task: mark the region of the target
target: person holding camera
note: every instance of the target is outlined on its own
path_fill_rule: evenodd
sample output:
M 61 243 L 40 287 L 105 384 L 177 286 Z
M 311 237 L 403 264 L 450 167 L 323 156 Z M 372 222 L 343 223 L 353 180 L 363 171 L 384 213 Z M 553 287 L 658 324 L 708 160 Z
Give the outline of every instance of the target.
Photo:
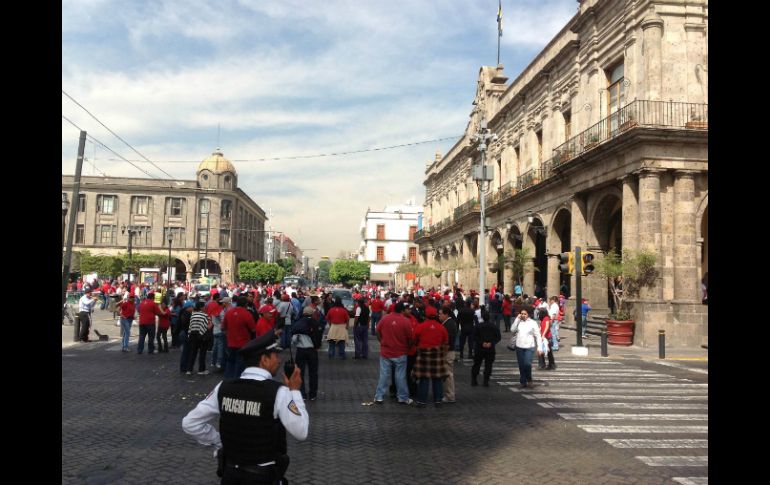
M 286 432 L 302 442 L 307 438 L 309 427 L 309 418 L 300 390 L 302 383 L 299 367 L 284 365 L 283 385 L 270 378 L 280 369 L 282 349 L 279 345 L 274 330 L 270 331 L 251 341 L 239 351 L 247 367 L 238 379 L 228 380 L 219 383 L 210 394 L 183 418 L 182 424 L 183 430 L 201 444 L 215 447 L 215 454 L 219 460 L 217 475 L 221 477 L 221 485 L 240 484 L 285 484 L 289 481 L 284 477 L 290 461 L 287 452 Z M 219 431 L 208 422 L 219 416 Z

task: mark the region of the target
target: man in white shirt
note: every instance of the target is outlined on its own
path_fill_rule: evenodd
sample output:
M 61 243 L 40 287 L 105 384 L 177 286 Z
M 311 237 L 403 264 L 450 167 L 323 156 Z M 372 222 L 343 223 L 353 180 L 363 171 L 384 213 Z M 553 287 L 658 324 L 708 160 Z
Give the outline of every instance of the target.
M 92 291 L 89 286 L 85 291 L 84 295 L 80 298 L 78 306 L 78 314 L 80 325 L 80 334 L 79 332 L 80 341 L 85 342 L 89 342 L 89 332 L 91 324 L 91 317 L 97 300 L 92 297 Z
M 559 306 L 559 300 L 558 296 L 554 296 L 550 298 L 550 304 L 548 307 L 548 312 L 551 322 L 552 348 L 553 351 L 557 351 L 559 348 L 559 344 L 558 333 L 560 322 L 558 319 L 560 307 Z

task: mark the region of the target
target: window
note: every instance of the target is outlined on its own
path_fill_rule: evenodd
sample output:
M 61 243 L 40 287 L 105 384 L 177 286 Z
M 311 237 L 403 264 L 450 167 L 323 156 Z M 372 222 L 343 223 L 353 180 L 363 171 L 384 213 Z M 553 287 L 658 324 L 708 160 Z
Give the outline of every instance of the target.
M 169 235 L 172 239 L 172 247 L 185 247 L 185 236 L 186 232 L 184 228 L 178 227 L 166 227 L 164 231 L 164 245 L 168 244 Z
M 619 119 L 618 115 L 612 116 L 614 113 L 618 113 L 620 109 L 624 104 L 625 100 L 624 71 L 624 66 L 622 62 L 609 71 L 609 85 L 608 89 L 607 114 L 611 116 L 610 123 L 610 130 L 615 131 L 618 127 L 618 123 Z
M 409 239 L 410 241 L 414 241 L 414 233 L 418 232 L 417 231 L 417 226 L 409 226 Z
M 84 244 L 84 225 L 80 224 L 79 223 L 76 227 L 75 240 L 75 244 Z
M 152 246 L 152 234 L 151 227 L 147 226 L 133 226 L 136 231 L 132 239 L 132 244 L 135 246 Z
M 536 131 L 537 147 L 537 160 L 538 164 L 542 163 L 542 130 L 541 130 L 537 132 Z
M 86 195 L 84 194 L 79 194 L 78 197 L 78 212 L 85 212 L 86 210 Z
M 199 201 L 199 213 L 202 217 L 203 216 L 207 215 L 210 211 L 210 200 L 208 199 L 202 199 L 200 200 Z
M 410 247 L 409 250 L 409 262 L 412 263 L 416 263 L 417 259 L 417 248 L 415 247 Z
M 198 246 L 202 248 L 208 247 L 207 235 L 208 233 L 207 229 L 203 228 L 198 230 Z
M 382 262 L 385 260 L 384 253 L 384 246 L 377 246 L 377 260 L 378 262 Z
M 117 196 L 113 195 L 97 195 L 97 213 L 112 214 L 117 211 Z
M 97 225 L 95 233 L 95 244 L 102 245 L 116 245 L 117 226 L 113 225 Z
M 571 137 L 571 113 L 572 112 L 568 111 L 563 114 L 564 118 L 565 126 L 565 141 L 569 140 Z
M 170 197 L 166 199 L 166 215 L 175 216 L 183 216 L 184 198 L 176 198 Z
M 376 239 L 379 240 L 384 240 L 385 238 L 385 225 L 379 225 L 379 224 L 375 227 L 377 227 L 376 231 L 377 231 L 376 235 Z
M 230 231 L 228 230 L 220 230 L 219 247 L 225 249 L 229 249 L 230 247 Z
M 148 196 L 135 196 L 131 198 L 131 213 L 139 215 L 148 215 L 151 211 L 152 203 L 152 199 Z
M 231 219 L 232 213 L 232 201 L 230 200 L 222 200 L 221 203 L 221 219 Z

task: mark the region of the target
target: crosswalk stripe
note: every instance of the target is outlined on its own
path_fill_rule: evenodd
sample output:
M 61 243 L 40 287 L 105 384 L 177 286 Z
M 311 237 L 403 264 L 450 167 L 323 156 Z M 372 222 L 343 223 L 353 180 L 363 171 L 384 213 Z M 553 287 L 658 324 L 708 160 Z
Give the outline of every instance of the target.
M 616 367 L 598 368 L 583 367 L 581 366 L 568 367 L 561 364 L 557 364 L 558 368 L 557 373 L 581 372 L 579 371 L 594 373 L 604 375 L 604 373 L 629 373 L 644 374 L 667 375 L 657 371 L 646 369 L 625 367 L 621 368 Z M 509 370 L 511 369 L 518 370 L 518 365 L 499 365 L 495 362 L 494 367 L 494 371 L 500 369 Z M 537 365 L 533 366 L 533 371 L 538 371 Z
M 673 477 L 672 480 L 683 485 L 708 485 L 708 477 Z
M 563 386 L 568 383 L 560 383 L 556 388 L 545 387 L 541 386 L 537 388 L 537 393 L 553 393 L 568 394 L 572 393 L 586 395 L 591 395 L 590 392 L 594 392 L 606 394 L 613 393 L 617 394 L 622 393 L 629 395 L 639 394 L 640 395 L 646 395 L 652 392 L 648 389 L 635 389 L 631 388 L 609 389 L 579 388 L 566 388 L 558 386 Z M 656 388 L 653 393 L 660 395 L 698 395 L 707 396 L 707 390 L 701 389 Z M 497 384 L 505 386 L 519 386 L 519 381 L 502 381 Z M 509 388 L 512 392 L 523 393 L 528 393 L 533 392 L 529 389 L 523 389 L 516 387 Z
M 654 409 L 671 410 L 676 409 L 681 410 L 685 409 L 698 410 L 708 410 L 708 404 L 695 404 L 691 403 L 685 404 L 655 403 L 635 403 L 603 402 L 599 403 L 593 402 L 540 402 L 539 405 L 546 408 L 558 408 L 562 409 L 566 408 L 619 409 Z
M 587 395 L 561 394 L 535 393 L 531 393 L 521 392 L 522 396 L 527 399 L 546 399 L 569 400 L 587 400 L 610 399 L 648 400 L 663 401 L 708 401 L 708 396 L 704 395 L 637 395 L 615 394 Z M 510 389 L 515 392 L 520 392 L 519 389 Z
M 666 374 L 652 373 L 617 372 L 611 372 L 593 373 L 589 371 L 585 372 L 548 372 L 538 372 L 534 371 L 533 374 L 542 377 L 586 377 L 595 378 L 599 377 L 603 378 L 608 377 L 622 377 L 645 378 L 677 378 Z M 519 369 L 510 368 L 508 369 L 494 369 L 494 376 L 503 375 L 519 374 Z
M 590 433 L 621 433 L 625 434 L 654 433 L 665 433 L 708 434 L 708 426 L 617 426 L 595 425 L 578 425 L 578 427 Z
M 604 441 L 617 448 L 643 448 L 647 449 L 660 448 L 670 449 L 681 448 L 703 448 L 708 449 L 708 439 L 604 439 Z
M 556 413 L 561 417 L 568 420 L 617 420 L 640 421 L 696 421 L 708 420 L 708 414 L 666 414 L 658 413 L 648 414 L 614 413 Z
M 595 376 L 576 376 L 568 377 L 545 375 L 532 375 L 539 380 L 551 382 L 595 382 L 596 380 Z M 659 377 L 634 377 L 634 380 L 638 382 L 650 383 L 667 382 L 693 382 L 692 380 L 682 378 L 658 376 Z M 615 381 L 609 380 L 603 382 L 611 383 L 620 382 L 627 382 L 630 376 L 610 376 L 605 379 L 615 379 Z M 515 376 L 519 374 L 511 374 Z
M 564 382 L 559 385 L 566 386 L 605 387 L 637 387 L 640 385 L 635 382 Z M 648 391 L 651 388 L 677 388 L 704 389 L 708 387 L 708 384 L 698 383 L 644 383 Z
M 650 466 L 708 466 L 708 456 L 636 456 L 637 459 Z
M 701 369 L 689 367 L 677 362 L 655 361 L 656 364 L 661 365 L 683 369 L 692 372 L 708 375 L 708 370 Z
M 578 360 L 573 360 L 559 360 L 559 363 L 586 364 L 593 365 L 624 365 L 620 362 L 612 361 Z M 515 359 L 495 359 L 495 364 L 500 363 L 516 363 L 519 362 Z M 473 362 L 468 360 L 467 362 Z M 463 361 L 464 364 L 467 361 Z

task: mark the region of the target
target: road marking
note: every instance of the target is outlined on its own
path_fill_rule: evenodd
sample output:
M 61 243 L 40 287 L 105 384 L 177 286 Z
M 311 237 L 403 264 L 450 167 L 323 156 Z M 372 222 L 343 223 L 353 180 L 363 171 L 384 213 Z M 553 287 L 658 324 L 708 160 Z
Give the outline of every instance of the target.
M 522 392 L 521 395 L 528 399 L 537 399 L 574 400 L 626 399 L 632 400 L 679 401 L 708 401 L 708 396 L 704 395 L 687 395 L 683 396 L 675 395 L 637 395 L 615 394 L 588 395 L 560 394 L 540 393 L 536 393 Z M 510 389 L 515 392 L 519 392 L 519 389 Z M 559 392 L 557 389 L 555 392 Z
M 656 364 L 686 370 L 692 372 L 708 375 L 708 370 L 693 368 L 687 366 L 677 362 L 659 361 L 652 361 Z
M 651 391 L 648 389 L 582 389 L 579 388 L 569 389 L 558 387 L 552 389 L 548 389 L 540 387 L 534 392 L 541 393 L 558 393 L 566 395 L 572 393 L 578 395 L 593 396 L 589 392 L 594 392 L 607 394 L 616 393 L 614 394 L 623 393 L 630 398 L 635 394 L 644 395 L 648 395 Z M 705 389 L 678 389 L 664 388 L 662 389 L 655 389 L 654 393 L 658 395 L 695 395 L 707 397 L 704 393 Z M 516 387 L 508 388 L 513 392 L 531 393 L 532 389 L 523 389 Z M 519 385 L 519 381 L 511 381 L 507 382 L 503 381 L 498 384 L 503 385 Z M 558 385 L 564 385 L 567 383 L 561 383 Z
M 659 413 L 647 414 L 606 413 L 605 413 L 556 413 L 561 417 L 568 420 L 617 420 L 640 421 L 650 421 L 654 420 L 667 421 L 677 421 L 708 420 L 708 414 L 663 414 Z
M 683 485 L 708 485 L 708 477 L 676 477 L 671 479 L 672 480 Z
M 578 427 L 590 433 L 622 433 L 627 434 L 650 433 L 667 433 L 708 434 L 708 426 L 616 426 L 594 425 L 578 425 Z
M 695 410 L 708 410 L 708 404 L 691 404 L 650 403 L 616 402 L 604 402 L 600 403 L 590 402 L 540 402 L 539 405 L 548 408 L 558 408 L 562 409 L 566 408 L 617 409 L 650 409 L 673 410 L 675 409 L 682 410 L 690 409 Z
M 611 384 L 621 382 L 626 382 L 632 377 L 636 382 L 651 383 L 678 382 L 694 382 L 690 379 L 677 378 L 668 376 L 657 376 L 659 377 L 645 376 L 639 377 L 635 376 L 610 376 L 606 379 L 615 379 L 613 382 L 612 380 L 602 381 Z M 551 376 L 535 374 L 532 376 L 535 377 L 539 380 L 557 382 L 561 381 L 566 382 L 596 382 L 596 376 L 589 376 L 579 377 L 577 376 L 571 377 Z M 520 374 L 511 374 L 515 376 Z
M 708 449 L 708 439 L 604 439 L 604 441 L 617 448 L 644 448 L 648 449 L 657 448 L 673 449 L 678 448 L 703 448 Z
M 579 370 L 574 370 L 563 372 L 561 368 L 557 371 L 545 371 L 535 372 L 534 368 L 532 373 L 540 376 L 593 377 L 611 377 L 615 376 L 632 377 L 656 377 L 660 378 L 664 377 L 671 378 L 675 378 L 675 376 L 647 371 L 643 372 L 614 370 L 603 370 L 603 372 L 594 372 L 590 370 L 581 371 Z M 518 368 L 506 368 L 496 369 L 492 372 L 496 375 L 501 375 L 519 374 Z
M 568 364 L 580 364 L 603 365 L 625 365 L 620 362 L 613 361 L 595 360 L 584 360 L 560 359 L 558 362 Z M 495 359 L 495 363 L 518 363 L 517 359 Z M 538 362 L 535 359 L 534 362 Z M 465 363 L 465 360 L 462 362 Z
M 635 382 L 565 382 L 560 384 L 563 386 L 575 386 L 598 387 L 639 387 L 639 384 Z M 644 385 L 647 391 L 651 388 L 665 387 L 672 388 L 693 388 L 704 389 L 708 387 L 708 384 L 702 383 L 645 383 Z
M 637 459 L 650 466 L 674 466 L 678 467 L 685 466 L 708 466 L 708 456 L 636 456 Z

